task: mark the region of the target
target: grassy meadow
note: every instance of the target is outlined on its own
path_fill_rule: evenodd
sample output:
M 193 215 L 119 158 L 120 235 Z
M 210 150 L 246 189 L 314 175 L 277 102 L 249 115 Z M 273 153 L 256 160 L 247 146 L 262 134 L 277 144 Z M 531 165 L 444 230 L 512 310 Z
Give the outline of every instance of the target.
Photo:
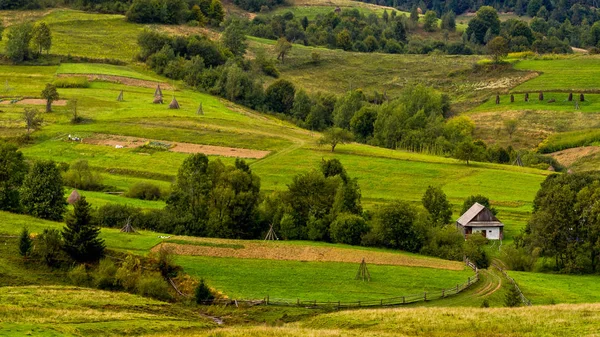
M 165 27 L 128 24 L 121 15 L 94 14 L 64 9 L 20 13 L 0 12 L 0 16 L 8 25 L 38 18 L 49 24 L 54 39 L 51 54 L 118 59 L 128 65 L 120 66 L 95 63 L 67 63 L 45 66 L 0 65 L 0 96 L 4 99 L 20 97 L 39 98 L 42 88 L 59 76 L 103 75 L 120 77 L 122 83 L 95 80 L 86 88 L 57 89 L 62 99 L 77 101 L 81 124 L 71 124 L 71 113 L 66 106 L 55 106 L 53 113 L 43 113 L 44 124 L 21 149 L 28 160 L 48 159 L 71 164 L 83 158 L 104 177 L 104 183 L 122 193 L 138 182 L 151 182 L 167 192 L 186 154 L 167 151 L 150 151 L 88 143 L 84 140 L 131 137 L 270 152 L 266 157 L 247 160 L 265 192 L 284 190 L 295 175 L 317 168 L 322 159 L 338 158 L 360 185 L 365 209 L 374 210 L 378 205 L 398 199 L 417 204 L 428 186 L 441 186 L 451 202 L 456 218 L 465 197 L 481 193 L 490 198 L 505 225 L 505 245 L 524 227 L 531 212 L 533 199 L 548 171 L 485 163 L 465 163 L 449 158 L 379 148 L 355 143 L 337 146 L 335 153 L 317 145 L 319 135 L 268 115 L 258 113 L 205 93 L 200 93 L 156 75 L 135 61 L 137 34 L 145 28 L 166 30 Z M 598 305 L 555 306 L 517 309 L 475 309 L 487 298 L 493 308 L 503 306 L 507 280 L 494 270 L 482 271 L 480 282 L 456 297 L 414 305 L 410 310 L 353 311 L 323 315 L 301 312 L 303 322 L 291 323 L 285 309 L 258 308 L 259 323 L 277 316 L 273 325 L 216 328 L 196 311 L 131 295 L 69 287 L 63 273 L 38 268 L 33 272 L 15 256 L 15 238 L 0 238 L 0 313 L 0 335 L 169 335 L 256 336 L 353 335 L 360 336 L 425 335 L 491 335 L 512 332 L 514 336 L 587 335 L 600 318 Z M 376 90 L 395 98 L 408 83 L 420 82 L 452 95 L 455 113 L 464 112 L 477 123 L 476 135 L 486 140 L 505 137 L 500 129 L 505 118 L 519 118 L 523 123 L 511 142 L 532 148 L 552 134 L 547 143 L 579 145 L 595 136 L 600 96 L 592 93 L 576 112 L 564 100 L 566 90 L 596 91 L 592 76 L 600 59 L 593 57 L 519 61 L 514 68 L 480 71 L 474 66 L 480 56 L 400 55 L 353 53 L 295 45 L 285 63 L 278 65 L 282 77 L 311 92 L 323 91 L 338 94 L 357 87 L 370 94 Z M 274 298 L 331 301 L 380 299 L 448 288 L 464 281 L 474 273 L 459 263 L 379 249 L 310 242 L 278 242 L 283 256 L 244 257 L 243 252 L 263 241 L 231 242 L 203 238 L 205 245 L 186 237 L 159 238 L 162 234 L 142 230 L 138 235 L 123 234 L 117 229 L 102 228 L 101 235 L 110 249 L 145 255 L 162 242 L 217 251 L 212 255 L 179 254 L 175 260 L 194 278 L 204 278 L 208 284 L 232 298 Z M 598 300 L 597 276 L 555 275 L 511 272 L 533 304 L 582 303 Z M 63 224 L 0 211 L 0 234 L 15 236 L 25 226 L 36 235 L 46 228 L 63 228 Z M 0 104 L 0 137 L 18 137 L 24 135 L 23 107 L 43 109 L 44 105 Z M 338 5 L 356 7 L 365 12 L 382 13 L 382 7 L 343 0 L 326 3 L 298 0 L 295 7 L 280 7 L 275 13 L 292 10 L 296 16 L 314 15 Z M 108 193 L 81 191 L 94 208 L 111 202 L 149 209 L 164 208 L 164 201 L 144 201 Z M 557 97 L 554 105 L 535 101 L 510 103 L 504 94 L 500 107 L 486 100 L 497 92 L 549 90 L 545 99 Z M 368 263 L 372 282 L 354 280 L 361 257 L 394 253 L 408 263 Z M 176 96 L 182 108 L 174 111 L 152 103 L 155 82 L 164 83 L 164 97 Z M 313 252 L 328 248 L 357 260 L 303 259 L 297 251 Z M 249 55 L 263 48 L 273 56 L 273 41 L 249 38 Z M 229 308 L 212 308 L 218 315 L 239 317 L 243 325 L 249 320 L 245 312 L 228 313 Z M 235 159 L 222 154 L 209 156 L 231 165 Z M 68 142 L 67 134 L 83 138 L 84 142 Z M 530 71 L 544 72 L 526 83 Z M 312 62 L 312 52 L 320 53 L 320 62 Z M 221 252 L 237 249 L 239 255 L 231 256 Z M 122 90 L 125 102 L 115 100 Z M 205 114 L 195 114 L 200 103 Z

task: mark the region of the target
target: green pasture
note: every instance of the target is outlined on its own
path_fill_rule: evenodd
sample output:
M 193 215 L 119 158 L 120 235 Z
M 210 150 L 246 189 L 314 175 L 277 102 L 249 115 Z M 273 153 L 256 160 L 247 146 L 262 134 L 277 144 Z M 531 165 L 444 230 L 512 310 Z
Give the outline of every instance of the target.
M 124 15 L 113 15 L 89 13 L 68 9 L 54 9 L 47 12 L 34 11 L 31 16 L 24 16 L 20 21 L 32 21 L 32 19 L 40 20 L 47 23 L 52 33 L 52 45 L 50 53 L 54 54 L 87 57 L 101 59 L 116 59 L 127 62 L 132 61 L 139 51 L 136 41 L 139 33 L 143 30 L 145 26 L 126 22 Z M 6 41 L 2 40 L 0 44 L 0 49 L 4 48 Z
M 600 75 L 600 57 L 596 56 L 573 56 L 566 58 L 552 59 L 522 60 L 515 64 L 515 68 L 521 70 L 526 70 L 539 72 L 540 76 L 527 81 L 512 90 L 516 92 L 539 91 L 558 91 L 567 92 L 572 91 L 598 92 L 600 89 L 597 79 Z
M 33 286 L 29 287 L 0 287 L 0 335 L 5 336 L 98 336 L 132 334 L 136 335 L 168 332 L 174 334 L 184 331 L 196 331 L 213 327 L 214 323 L 189 309 L 185 309 L 163 302 L 125 293 L 63 286 Z
M 93 74 L 117 76 L 152 81 L 163 81 L 157 75 L 152 76 L 149 74 L 143 74 L 128 67 L 124 66 L 119 66 L 107 64 L 81 63 L 61 63 L 56 72 L 58 74 Z
M 526 297 L 535 305 L 545 304 L 572 303 L 589 303 L 600 302 L 600 276 L 596 275 L 572 275 L 509 271 L 509 275 L 515 279 Z
M 378 265 L 368 265 L 372 281 L 355 280 L 358 264 L 330 262 L 312 262 L 247 259 L 178 256 L 177 261 L 187 273 L 198 278 L 204 278 L 210 286 L 218 289 L 232 298 L 248 298 L 261 299 L 266 297 L 293 300 L 343 301 L 374 300 L 416 294 L 453 287 L 457 284 L 466 282 L 467 278 L 474 275 L 471 270 L 453 271 L 428 268 Z

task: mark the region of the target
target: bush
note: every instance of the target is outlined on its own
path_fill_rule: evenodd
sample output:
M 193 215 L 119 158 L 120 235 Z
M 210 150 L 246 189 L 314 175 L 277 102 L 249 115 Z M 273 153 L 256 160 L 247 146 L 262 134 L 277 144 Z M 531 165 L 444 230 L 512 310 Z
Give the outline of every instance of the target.
M 204 304 L 207 302 L 211 301 L 215 298 L 210 289 L 205 283 L 203 279 L 201 279 L 200 282 L 196 288 L 195 293 L 195 299 L 197 304 Z
M 150 183 L 140 182 L 131 187 L 125 196 L 131 198 L 135 198 L 143 200 L 157 200 L 161 199 L 162 195 L 159 187 Z
M 103 227 L 118 228 L 122 228 L 129 219 L 131 220 L 131 224 L 135 229 L 138 224 L 139 220 L 138 220 L 141 214 L 141 210 L 137 208 L 126 205 L 116 204 L 107 204 L 102 206 L 97 210 L 96 215 L 97 222 L 99 226 Z
M 90 285 L 90 277 L 86 269 L 85 265 L 82 264 L 75 267 L 68 273 L 68 277 L 71 282 L 77 286 L 86 287 Z
M 429 239 L 426 246 L 424 246 L 421 252 L 423 254 L 451 260 L 462 260 L 463 256 L 464 237 L 460 231 L 453 225 L 448 225 L 441 228 L 434 228 L 430 230 Z
M 169 291 L 169 287 L 167 283 L 164 278 L 162 278 L 160 274 L 156 273 L 151 274 L 142 276 L 137 283 L 136 288 L 136 292 L 140 295 L 150 297 L 158 300 L 167 301 L 173 299 Z
M 100 191 L 105 187 L 102 183 L 102 176 L 96 172 L 92 172 L 87 161 L 88 160 L 79 160 L 70 166 L 70 169 L 64 174 L 63 179 L 65 185 L 79 189 L 93 191 Z
M 181 267 L 177 266 L 174 261 L 174 255 L 171 249 L 165 247 L 161 245 L 157 256 L 155 255 L 156 266 L 159 271 L 164 278 L 172 277 L 176 277 L 178 273 L 181 269 Z
M 118 284 L 116 278 L 117 268 L 113 262 L 109 259 L 101 259 L 97 270 L 93 276 L 94 280 L 94 284 L 98 289 L 107 290 L 114 290 L 118 288 Z
M 531 253 L 526 252 L 524 248 L 517 248 L 513 245 L 502 246 L 502 250 L 501 257 L 502 261 L 506 263 L 511 270 L 518 271 L 532 271 L 534 268 L 538 258 L 539 254 L 539 249 L 536 249 Z
M 87 78 L 85 77 L 78 76 L 74 77 L 64 77 L 58 78 L 54 80 L 53 85 L 57 88 L 89 88 L 89 83 Z
M 44 261 L 48 266 L 53 267 L 58 265 L 61 260 L 67 259 L 67 255 L 63 252 L 62 247 L 63 243 L 62 236 L 59 230 L 55 229 L 44 229 L 41 235 L 37 236 L 37 243 L 35 249 L 36 255 Z
M 128 254 L 121 266 L 117 271 L 115 275 L 116 282 L 127 291 L 134 291 L 141 276 L 141 264 L 140 259 L 131 254 Z
M 24 227 L 21 232 L 19 242 L 19 254 L 23 257 L 27 258 L 30 254 L 32 249 L 32 240 L 29 233 L 28 228 Z
M 330 235 L 333 241 L 337 243 L 343 243 L 353 245 L 358 245 L 361 243 L 361 239 L 364 234 L 368 232 L 369 228 L 366 222 L 362 217 L 353 214 L 343 213 L 338 215 L 335 221 L 330 225 Z

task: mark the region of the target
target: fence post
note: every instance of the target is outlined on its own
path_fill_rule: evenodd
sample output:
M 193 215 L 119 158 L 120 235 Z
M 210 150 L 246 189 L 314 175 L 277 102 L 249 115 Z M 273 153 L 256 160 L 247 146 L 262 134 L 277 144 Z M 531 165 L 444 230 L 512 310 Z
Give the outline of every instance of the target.
M 466 284 L 470 285 L 471 281 L 471 279 L 472 278 L 468 277 L 468 283 Z
M 427 293 L 425 291 L 424 294 L 424 301 L 427 301 L 427 295 L 426 297 Z
M 300 302 L 298 297 L 297 301 L 297 305 L 300 306 Z
M 402 304 L 405 304 L 405 298 L 403 295 L 402 300 Z
M 361 305 L 360 301 L 358 301 L 358 307 L 362 306 Z
M 267 304 L 268 306 L 269 302 L 269 295 L 267 295 L 266 305 Z
M 445 298 L 445 289 L 443 289 L 442 292 L 442 298 Z
M 383 306 L 383 299 L 381 299 L 381 304 L 379 305 Z
M 457 283 L 456 288 L 456 293 L 460 292 L 459 291 L 459 286 Z

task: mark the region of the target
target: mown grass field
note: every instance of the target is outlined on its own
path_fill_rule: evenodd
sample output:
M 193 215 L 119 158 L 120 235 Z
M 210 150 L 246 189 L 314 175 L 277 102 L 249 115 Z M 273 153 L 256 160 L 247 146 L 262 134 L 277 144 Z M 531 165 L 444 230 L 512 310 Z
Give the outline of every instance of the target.
M 137 71 L 125 66 L 119 66 L 108 64 L 80 63 L 61 63 L 56 72 L 58 74 L 97 74 L 118 76 L 153 81 L 164 81 L 158 75 L 142 74 L 138 69 Z
M 550 59 L 524 60 L 520 61 L 515 64 L 516 69 L 539 72 L 541 75 L 522 84 L 512 90 L 516 92 L 539 91 L 559 91 L 564 92 L 575 91 L 598 92 L 599 88 L 596 78 L 600 75 L 600 56 L 569 56 L 556 59 L 548 58 Z

